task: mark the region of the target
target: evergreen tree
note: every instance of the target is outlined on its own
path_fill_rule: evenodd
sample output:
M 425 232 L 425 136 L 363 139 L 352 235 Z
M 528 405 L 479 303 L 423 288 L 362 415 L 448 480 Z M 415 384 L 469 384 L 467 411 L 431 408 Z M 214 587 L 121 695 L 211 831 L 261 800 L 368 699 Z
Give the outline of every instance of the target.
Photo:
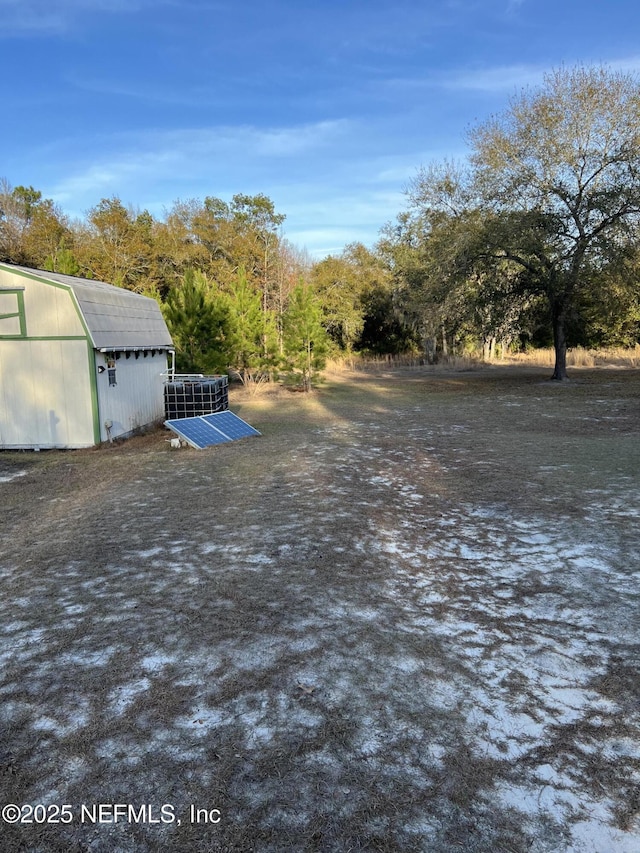
M 326 363 L 327 336 L 322 324 L 322 310 L 320 302 L 310 286 L 301 281 L 292 292 L 288 308 L 283 319 L 285 372 L 288 379 L 302 385 L 303 390 L 309 391 L 314 381 Z
M 73 276 L 78 276 L 80 273 L 80 267 L 72 251 L 66 247 L 64 239 L 62 239 L 55 252 L 47 257 L 44 264 L 44 269 L 51 271 Z
M 227 346 L 229 365 L 237 369 L 244 384 L 254 381 L 273 370 L 275 365 L 277 349 L 277 333 L 275 319 L 271 313 L 265 314 L 262 308 L 262 298 L 260 292 L 248 280 L 245 270 L 241 267 L 228 290 L 229 332 Z
M 166 301 L 162 306 L 164 315 L 176 347 L 176 360 L 179 373 L 216 373 L 226 369 L 227 355 L 225 347 L 229 323 L 228 307 L 224 300 L 213 298 L 212 289 L 203 273 L 190 269 L 185 272 L 182 283 L 169 291 Z

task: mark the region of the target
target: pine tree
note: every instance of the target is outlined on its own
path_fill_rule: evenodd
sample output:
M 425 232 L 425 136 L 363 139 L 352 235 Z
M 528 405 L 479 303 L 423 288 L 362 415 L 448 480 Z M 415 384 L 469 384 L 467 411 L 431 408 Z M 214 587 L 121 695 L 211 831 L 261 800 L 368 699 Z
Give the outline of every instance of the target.
M 245 269 L 241 267 L 229 288 L 228 296 L 229 320 L 229 332 L 227 344 L 229 364 L 237 370 L 243 383 L 254 382 L 270 373 L 275 365 L 277 349 L 277 338 L 275 320 L 270 312 L 263 313 L 261 293 L 248 281 Z
M 326 363 L 327 341 L 326 332 L 321 323 L 322 313 L 320 302 L 310 286 L 301 281 L 292 292 L 288 308 L 283 318 L 285 371 L 287 378 L 300 384 L 305 391 L 310 391 L 313 382 Z
M 224 371 L 227 365 L 227 356 L 225 345 L 229 322 L 228 308 L 223 299 L 214 299 L 212 289 L 203 273 L 189 269 L 185 273 L 181 284 L 171 289 L 163 306 L 163 312 L 176 347 L 176 358 L 178 370 L 183 373 L 214 373 Z
M 72 251 L 66 247 L 64 239 L 62 239 L 55 253 L 47 257 L 44 264 L 44 269 L 51 271 L 73 276 L 78 276 L 80 272 L 80 267 Z

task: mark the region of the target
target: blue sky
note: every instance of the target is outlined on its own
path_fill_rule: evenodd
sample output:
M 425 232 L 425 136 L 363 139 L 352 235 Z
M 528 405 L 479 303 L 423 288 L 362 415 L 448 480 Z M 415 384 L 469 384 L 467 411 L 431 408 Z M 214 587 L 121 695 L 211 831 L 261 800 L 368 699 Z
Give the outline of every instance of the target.
M 640 69 L 640 4 L 635 0 L 552 0 L 277 0 L 0 0 L 0 82 L 1 92 L 0 175 L 14 185 L 33 185 L 71 216 L 82 216 L 103 198 L 117 196 L 125 203 L 162 217 L 175 200 L 215 196 L 228 200 L 236 193 L 266 193 L 285 216 L 284 235 L 316 257 L 339 252 L 351 241 L 374 245 L 381 227 L 405 206 L 404 188 L 420 166 L 431 162 L 465 157 L 465 130 L 503 108 L 520 87 L 540 84 L 545 72 L 563 65 L 602 63 L 632 72 Z

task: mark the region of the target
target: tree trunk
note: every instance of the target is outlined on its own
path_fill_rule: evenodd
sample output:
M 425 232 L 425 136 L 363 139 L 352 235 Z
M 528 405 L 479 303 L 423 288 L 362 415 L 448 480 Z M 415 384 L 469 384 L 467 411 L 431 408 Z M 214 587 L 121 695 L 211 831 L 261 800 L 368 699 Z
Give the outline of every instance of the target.
M 554 372 L 551 379 L 557 381 L 563 381 L 568 379 L 566 367 L 566 353 L 567 349 L 565 329 L 566 313 L 564 305 L 552 304 L 552 316 L 553 332 L 555 355 L 555 365 Z
M 424 344 L 425 354 L 427 359 L 427 363 L 431 365 L 437 362 L 436 350 L 437 346 L 437 342 L 435 337 L 430 337 L 425 339 Z
M 443 357 L 447 358 L 448 354 L 448 349 L 447 342 L 446 333 L 444 325 L 442 327 L 442 349 Z

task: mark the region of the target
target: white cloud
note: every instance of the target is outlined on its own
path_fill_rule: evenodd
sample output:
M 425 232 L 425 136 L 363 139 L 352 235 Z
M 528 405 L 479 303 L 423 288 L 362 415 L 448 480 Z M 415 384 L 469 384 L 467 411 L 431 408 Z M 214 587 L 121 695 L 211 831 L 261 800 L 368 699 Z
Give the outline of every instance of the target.
M 152 5 L 164 4 L 168 0 L 0 0 L 0 38 L 37 33 L 62 34 L 77 24 L 79 15 L 101 13 L 112 14 L 131 13 Z
M 384 135 L 379 127 L 351 120 L 340 119 L 290 126 L 261 128 L 246 125 L 117 134 L 85 140 L 86 159 L 73 159 L 76 144 L 72 138 L 37 152 L 37 159 L 47 162 L 58 178 L 56 184 L 41 186 L 46 196 L 54 199 L 71 217 L 81 217 L 102 198 L 117 195 L 124 203 L 147 209 L 160 218 L 176 199 L 200 198 L 210 195 L 229 200 L 235 192 L 264 193 L 272 199 L 278 211 L 286 214 L 285 232 L 288 239 L 319 257 L 340 252 L 347 242 L 359 241 L 370 246 L 379 239 L 380 229 L 406 205 L 404 189 L 421 164 L 451 156 L 451 149 L 423 147 L 403 151 L 397 141 Z
M 601 63 L 612 70 L 627 73 L 636 74 L 640 73 L 640 56 L 635 56 L 622 59 Z
M 330 255 L 339 255 L 348 244 L 357 242 L 371 248 L 378 238 L 380 229 L 384 223 L 374 229 L 350 225 L 337 227 L 330 225 L 311 228 L 295 228 L 287 230 L 287 239 L 296 246 L 307 251 L 314 260 L 318 260 Z
M 0 0 L 0 38 L 22 33 L 41 32 L 59 32 L 65 29 L 65 16 L 60 9 L 40 3 L 34 0 Z
M 348 242 L 358 241 L 370 246 L 377 241 L 381 227 L 404 206 L 403 185 L 419 164 L 420 156 L 378 157 L 365 153 L 354 163 L 351 153 L 344 153 L 344 142 L 359 138 L 363 129 L 348 120 L 336 120 L 290 127 L 263 129 L 252 127 L 225 127 L 113 136 L 109 141 L 111 153 L 104 149 L 101 156 L 93 153 L 84 165 L 57 165 L 56 172 L 66 176 L 44 190 L 72 217 L 81 217 L 102 198 L 116 195 L 126 204 L 132 203 L 161 217 L 176 199 L 201 198 L 211 194 L 228 200 L 236 192 L 267 193 L 279 211 L 286 214 L 285 232 L 288 239 L 318 257 L 339 253 Z
M 540 84 L 545 74 L 551 69 L 547 66 L 519 64 L 483 68 L 470 69 L 456 72 L 442 80 L 443 88 L 458 90 L 469 90 L 487 92 L 495 92 L 510 91 Z
M 333 120 L 309 124 L 292 128 L 268 129 L 249 132 L 248 141 L 258 155 L 270 157 L 286 157 L 332 144 L 347 134 L 352 126 L 351 122 L 347 120 Z
M 392 92 L 417 90 L 421 89 L 481 92 L 491 94 L 508 93 L 528 87 L 535 87 L 542 84 L 545 74 L 562 65 L 572 65 L 571 61 L 547 64 L 528 64 L 522 63 L 480 67 L 454 69 L 445 74 L 428 74 L 423 77 L 389 79 L 383 85 Z M 600 59 L 581 61 L 586 65 L 602 65 L 614 71 L 620 71 L 628 73 L 640 73 L 640 55 L 626 58 L 612 60 Z
M 118 134 L 109 138 L 101 137 L 95 144 L 110 148 L 101 155 L 92 155 L 92 162 L 59 185 L 59 192 L 66 191 L 67 187 L 79 188 L 96 182 L 102 184 L 132 176 L 153 174 L 159 179 L 174 176 L 177 168 L 183 169 L 188 174 L 210 172 L 224 159 L 225 167 L 243 160 L 249 166 L 249 161 L 289 158 L 337 145 L 353 126 L 349 119 L 311 123 L 297 126 L 261 129 L 250 125 L 158 131 L 147 131 L 137 134 Z M 93 146 L 90 141 L 86 146 L 91 150 Z
M 447 72 L 426 74 L 422 77 L 392 78 L 380 85 L 394 98 L 410 95 L 414 97 L 421 90 L 435 92 L 444 90 L 455 91 L 472 91 L 492 93 L 499 93 L 530 85 L 535 85 L 541 82 L 545 73 L 550 70 L 549 66 L 515 64 L 489 67 L 453 69 Z
M 305 153 L 336 144 L 348 134 L 354 125 L 348 120 L 333 120 L 286 127 L 260 128 L 249 125 L 227 126 L 199 129 L 187 129 L 147 135 L 141 139 L 143 147 L 149 145 L 158 155 L 159 151 L 174 152 L 179 151 L 181 159 L 189 162 L 194 155 L 203 157 L 223 154 L 234 159 L 250 156 L 261 158 L 284 158 Z
M 70 154 L 61 143 L 42 152 L 60 177 L 55 185 L 47 187 L 45 192 L 73 216 L 80 216 L 102 197 L 118 196 L 124 201 L 155 209 L 170 204 L 177 198 L 202 197 L 211 194 L 225 197 L 236 192 L 268 192 L 269 186 L 299 182 L 315 174 L 314 168 L 325 155 L 339 163 L 342 141 L 354 128 L 349 120 L 335 120 L 295 126 L 260 129 L 252 126 L 232 126 L 125 134 L 85 141 L 85 149 L 91 153 L 84 161 L 78 161 L 73 140 L 68 140 Z
M 490 93 L 508 91 L 515 89 L 521 89 L 530 86 L 534 87 L 540 85 L 543 81 L 545 75 L 561 65 L 572 66 L 573 62 L 563 62 L 544 65 L 515 64 L 465 70 L 458 71 L 443 79 L 443 86 L 448 89 L 481 91 Z M 621 71 L 627 73 L 640 73 L 640 55 L 626 58 L 611 60 L 583 60 L 578 64 L 591 65 L 602 65 L 614 71 Z

